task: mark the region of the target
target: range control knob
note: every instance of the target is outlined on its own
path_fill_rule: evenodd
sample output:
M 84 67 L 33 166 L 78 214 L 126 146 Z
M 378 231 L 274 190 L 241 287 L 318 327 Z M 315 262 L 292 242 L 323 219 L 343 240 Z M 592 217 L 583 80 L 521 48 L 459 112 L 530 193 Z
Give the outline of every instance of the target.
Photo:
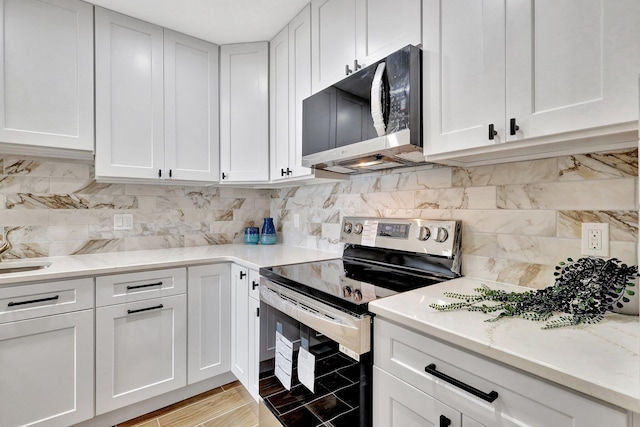
M 347 234 L 350 234 L 352 231 L 352 223 L 348 222 L 345 222 L 343 226 L 343 232 Z
M 448 231 L 443 227 L 436 227 L 434 230 L 434 240 L 437 242 L 441 243 L 446 241 L 448 237 Z
M 424 241 L 428 240 L 431 235 L 431 232 L 429 228 L 425 226 L 421 226 L 417 228 L 416 233 L 416 238 L 421 241 Z
M 358 235 L 360 235 L 362 233 L 363 229 L 363 225 L 360 223 L 356 223 L 354 227 L 354 233 Z

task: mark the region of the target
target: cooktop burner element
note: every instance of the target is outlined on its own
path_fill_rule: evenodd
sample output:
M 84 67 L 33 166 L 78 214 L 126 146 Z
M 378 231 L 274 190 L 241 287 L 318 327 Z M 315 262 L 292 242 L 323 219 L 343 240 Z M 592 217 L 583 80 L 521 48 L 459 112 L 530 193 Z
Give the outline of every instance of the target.
M 450 221 L 411 219 L 392 219 L 353 217 L 345 217 L 342 224 L 341 241 L 346 243 L 342 258 L 330 260 L 278 266 L 260 269 L 261 275 L 282 285 L 342 310 L 351 312 L 358 315 L 366 313 L 369 302 L 379 298 L 441 282 L 460 276 L 460 245 L 461 225 L 459 221 Z

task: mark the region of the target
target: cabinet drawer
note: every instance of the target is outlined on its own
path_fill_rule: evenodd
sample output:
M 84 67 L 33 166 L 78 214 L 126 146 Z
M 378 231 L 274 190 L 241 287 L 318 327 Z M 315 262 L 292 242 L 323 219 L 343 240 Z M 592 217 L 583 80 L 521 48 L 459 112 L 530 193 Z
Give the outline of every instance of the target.
M 520 425 L 537 426 L 572 427 L 576 425 L 583 427 L 615 426 L 623 427 L 627 425 L 627 412 L 619 409 L 493 361 L 381 319 L 375 318 L 374 364 L 384 370 L 433 397 L 485 425 L 498 426 L 513 426 Z M 487 401 L 437 376 L 425 372 L 425 366 L 434 365 L 437 371 L 455 379 L 485 394 L 495 391 L 499 396 L 492 402 Z
M 147 299 L 186 293 L 186 268 L 176 268 L 174 269 L 169 269 L 122 274 L 106 276 L 100 276 L 96 278 L 96 307 L 145 300 Z
M 29 319 L 49 315 L 58 314 L 92 308 L 94 299 L 93 278 L 83 278 L 71 280 L 38 283 L 8 287 L 0 287 L 0 323 Z

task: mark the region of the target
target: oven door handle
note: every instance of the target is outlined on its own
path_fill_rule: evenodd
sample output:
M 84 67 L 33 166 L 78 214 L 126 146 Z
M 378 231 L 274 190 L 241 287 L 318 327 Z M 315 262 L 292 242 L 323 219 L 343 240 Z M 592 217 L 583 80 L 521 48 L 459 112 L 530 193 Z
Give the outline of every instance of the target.
M 287 289 L 264 278 L 261 278 L 260 287 L 260 300 L 265 304 L 276 310 L 289 316 L 303 324 L 321 333 L 350 350 L 360 355 L 369 352 L 371 348 L 371 319 L 370 315 L 353 316 L 321 303 L 296 292 Z

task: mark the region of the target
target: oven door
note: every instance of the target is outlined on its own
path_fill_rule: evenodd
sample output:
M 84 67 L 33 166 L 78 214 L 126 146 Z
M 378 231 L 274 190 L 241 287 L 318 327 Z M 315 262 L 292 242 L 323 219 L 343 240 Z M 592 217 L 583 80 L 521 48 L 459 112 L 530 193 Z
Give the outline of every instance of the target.
M 276 418 L 282 425 L 297 427 L 317 426 L 330 421 L 333 426 L 371 426 L 371 372 L 372 368 L 371 341 L 371 315 L 355 316 L 335 309 L 275 283 L 262 277 L 260 285 L 260 316 L 261 320 L 260 343 L 259 391 L 262 404 L 260 418 Z

